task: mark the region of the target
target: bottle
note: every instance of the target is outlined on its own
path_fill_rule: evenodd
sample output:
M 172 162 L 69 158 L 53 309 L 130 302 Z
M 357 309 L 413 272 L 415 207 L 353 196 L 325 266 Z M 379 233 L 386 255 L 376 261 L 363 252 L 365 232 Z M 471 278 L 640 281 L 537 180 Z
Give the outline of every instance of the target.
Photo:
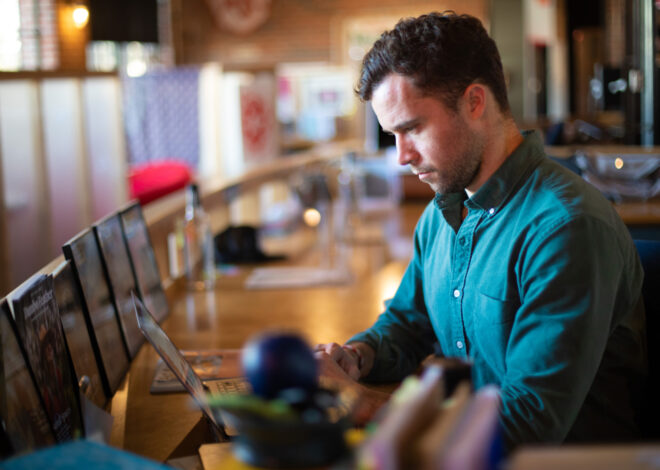
M 341 159 L 341 164 L 340 171 L 337 177 L 338 183 L 338 198 L 337 223 L 334 228 L 336 237 L 341 240 L 352 240 L 354 236 L 361 219 L 360 206 L 360 201 L 363 197 L 364 192 L 363 183 L 363 175 L 359 167 L 357 160 L 357 154 L 354 152 L 349 152 Z
M 211 289 L 215 286 L 215 258 L 212 233 L 209 220 L 200 203 L 198 186 L 193 183 L 186 188 L 186 201 L 184 227 L 184 269 L 189 288 L 196 290 Z

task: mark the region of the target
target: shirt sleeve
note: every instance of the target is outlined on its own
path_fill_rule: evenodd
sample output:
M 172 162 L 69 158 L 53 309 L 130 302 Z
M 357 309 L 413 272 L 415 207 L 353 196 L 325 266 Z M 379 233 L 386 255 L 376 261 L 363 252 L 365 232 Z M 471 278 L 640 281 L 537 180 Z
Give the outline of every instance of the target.
M 610 337 L 617 325 L 633 311 L 639 298 L 643 273 L 634 246 L 625 228 L 616 228 L 597 218 L 582 216 L 574 219 L 549 222 L 541 225 L 534 234 L 525 238 L 516 268 L 522 304 L 516 313 L 505 356 L 506 373 L 501 384 L 502 402 L 501 417 L 505 442 L 509 445 L 530 442 L 562 442 L 569 433 L 593 384 Z
M 376 354 L 373 368 L 364 380 L 374 382 L 392 382 L 397 381 L 414 372 L 422 360 L 432 352 L 435 336 L 425 307 L 423 294 L 420 261 L 421 257 L 418 230 L 416 230 L 413 256 L 406 270 L 394 297 L 386 303 L 386 309 L 379 317 L 374 325 L 367 330 L 352 337 L 348 342 L 364 342 L 373 348 Z

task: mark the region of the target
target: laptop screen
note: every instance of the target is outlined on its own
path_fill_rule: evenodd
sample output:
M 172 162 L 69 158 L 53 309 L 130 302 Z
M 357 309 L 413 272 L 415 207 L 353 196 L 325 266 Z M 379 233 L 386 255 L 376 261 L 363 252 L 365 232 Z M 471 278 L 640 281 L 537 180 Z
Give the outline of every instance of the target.
M 200 407 L 203 413 L 223 436 L 226 436 L 223 425 L 216 420 L 206 400 L 206 391 L 202 381 L 181 353 L 137 296 L 133 295 L 133 303 L 139 326 L 145 336 L 155 349 Z

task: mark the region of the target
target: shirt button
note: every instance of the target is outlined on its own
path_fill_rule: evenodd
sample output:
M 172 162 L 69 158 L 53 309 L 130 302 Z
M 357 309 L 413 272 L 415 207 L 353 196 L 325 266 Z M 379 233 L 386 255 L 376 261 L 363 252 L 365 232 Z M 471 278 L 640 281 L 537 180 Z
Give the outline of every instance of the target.
M 494 208 L 490 208 L 488 211 L 490 215 L 493 215 L 495 211 L 495 209 Z
M 464 345 L 463 346 L 463 342 L 459 340 L 459 341 L 456 342 L 456 345 L 458 349 L 462 349 Z
M 453 291 L 453 295 L 456 299 L 457 298 L 460 296 L 460 291 L 457 289 Z
M 466 242 L 465 238 L 464 237 L 460 237 L 462 238 L 459 238 L 459 244 L 462 246 L 464 246 Z

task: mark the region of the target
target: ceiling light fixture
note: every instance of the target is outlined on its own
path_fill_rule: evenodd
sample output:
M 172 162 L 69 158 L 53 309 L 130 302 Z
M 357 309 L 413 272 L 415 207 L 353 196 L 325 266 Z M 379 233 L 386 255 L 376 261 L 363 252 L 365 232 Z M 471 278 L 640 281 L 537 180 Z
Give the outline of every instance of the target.
M 75 26 L 79 29 L 83 28 L 87 25 L 89 18 L 89 11 L 86 5 L 80 2 L 73 3 L 72 15 Z

